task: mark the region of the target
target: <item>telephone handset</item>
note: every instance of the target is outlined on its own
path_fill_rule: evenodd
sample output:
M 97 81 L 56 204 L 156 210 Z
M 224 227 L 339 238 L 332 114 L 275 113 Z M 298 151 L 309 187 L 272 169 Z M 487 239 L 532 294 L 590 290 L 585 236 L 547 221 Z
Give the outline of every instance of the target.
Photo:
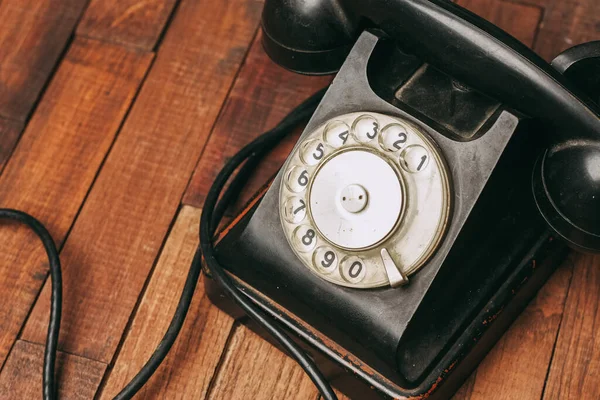
M 338 1 L 320 0 L 308 2 L 300 0 L 273 1 L 266 0 L 263 17 L 264 44 L 269 55 L 281 65 L 298 72 L 314 74 L 336 71 L 359 34 L 366 28 L 373 28 L 399 43 L 401 48 L 465 84 L 534 119 L 546 129 L 545 137 L 549 150 L 540 162 L 534 183 L 536 196 L 542 214 L 553 228 L 574 247 L 586 251 L 600 251 L 600 190 L 596 175 L 587 174 L 589 163 L 600 163 L 600 121 L 599 106 L 593 102 L 576 86 L 527 47 L 495 26 L 450 1 L 442 0 L 342 0 Z M 572 191 L 579 191 L 579 198 L 571 195 Z M 580 183 L 573 187 L 574 180 Z
M 266 0 L 263 16 L 264 47 L 273 60 L 292 71 L 313 74 L 338 72 L 279 173 L 218 238 L 211 267 L 222 265 L 256 306 L 328 358 L 314 357 L 330 376 L 344 377 L 337 386 L 353 398 L 448 396 L 459 386 L 566 254 L 566 245 L 587 252 L 600 252 L 600 119 L 597 104 L 600 94 L 600 41 L 567 50 L 551 66 L 509 35 L 453 3 L 442 0 Z M 209 278 L 204 282 L 212 300 L 236 316 L 239 312 L 223 299 L 220 287 Z

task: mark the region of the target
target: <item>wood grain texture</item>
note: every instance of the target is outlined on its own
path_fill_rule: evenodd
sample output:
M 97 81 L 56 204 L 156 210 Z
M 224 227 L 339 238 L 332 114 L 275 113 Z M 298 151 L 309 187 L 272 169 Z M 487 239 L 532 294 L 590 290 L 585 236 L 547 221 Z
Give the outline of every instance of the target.
M 159 51 L 155 62 L 120 133 L 103 166 L 62 251 L 64 291 L 63 320 L 59 346 L 64 351 L 105 362 L 110 362 L 175 215 L 187 183 L 249 45 L 260 16 L 261 4 L 254 0 L 223 1 L 215 0 L 201 2 L 190 0 L 182 3 Z M 48 318 L 50 287 L 46 284 L 24 330 L 23 338 L 36 343 L 43 342 Z
M 533 46 L 538 26 L 541 20 L 543 10 L 539 7 L 513 2 L 493 0 L 458 0 L 457 3 L 473 12 L 497 25 L 515 37 L 528 46 Z
M 192 260 L 198 243 L 198 228 L 201 210 L 184 206 L 181 210 L 164 248 L 118 356 L 101 395 L 101 399 L 111 399 L 124 387 L 147 360 L 160 341 L 170 322 L 177 304 Z M 167 399 L 186 398 L 201 399 L 205 397 L 212 377 L 223 352 L 233 321 L 229 316 L 215 307 L 206 296 L 204 292 L 204 285 L 201 279 L 198 283 L 191 306 L 180 336 L 164 362 L 150 381 L 139 393 L 138 398 L 163 398 Z
M 469 400 L 472 396 L 477 375 L 477 369 L 471 373 L 471 374 L 458 390 L 452 397 L 452 400 Z
M 89 40 L 76 40 L 67 54 L 0 178 L 0 206 L 20 209 L 33 215 L 45 224 L 60 247 L 88 191 L 151 60 L 152 56 Z M 12 306 L 0 308 L 0 365 L 2 364 L 36 297 L 46 276 L 47 268 L 46 256 L 37 238 L 25 228 L 3 224 L 0 234 L 0 303 Z
M 7 119 L 0 117 L 0 176 L 6 163 L 10 157 L 21 133 L 23 128 L 23 124 L 17 121 Z
M 176 0 L 92 0 L 89 5 L 77 29 L 77 34 L 98 39 L 138 48 L 148 51 L 154 48 L 160 35 L 163 30 L 168 19 L 176 4 Z
M 331 79 L 294 75 L 271 62 L 256 39 L 237 76 L 260 15 L 261 0 L 183 0 L 177 9 L 178 0 L 91 0 L 77 32 L 79 36 L 57 71 L 17 146 L 13 146 L 62 53 L 87 0 L 5 0 L 0 2 L 0 111 L 0 135 L 0 166 L 13 153 L 0 179 L 0 206 L 18 207 L 33 213 L 45 223 L 60 244 L 64 242 L 65 310 L 60 347 L 78 355 L 60 355 L 61 398 L 93 398 L 108 362 L 115 365 L 106 375 L 100 398 L 111 398 L 132 377 L 153 350 L 172 315 L 196 243 L 199 209 L 178 206 L 185 190 L 184 203 L 200 207 L 213 179 L 228 158 L 260 133 L 276 124 L 288 111 Z M 456 395 L 454 399 L 540 399 L 547 377 L 544 399 L 598 398 L 599 342 L 593 328 L 598 325 L 598 258 L 577 256 L 573 285 L 569 288 L 570 266 L 557 273 Z M 283 353 L 209 304 L 200 281 L 189 317 L 169 357 L 137 398 L 265 398 L 318 399 L 317 391 L 301 369 Z M 4 223 L 0 232 L 0 302 L 11 305 L 0 309 L 0 369 L 10 350 L 10 354 L 0 373 L 0 399 L 40 398 L 41 366 L 48 311 L 49 285 L 45 286 L 21 337 L 36 342 L 14 341 L 48 273 L 45 257 L 36 238 L 23 227 Z M 550 59 L 563 49 L 584 40 L 600 39 L 600 3 L 596 0 L 458 0 L 463 5 L 493 21 Z M 262 164 L 233 211 L 280 167 L 296 139 L 291 137 Z M 133 49 L 153 49 L 159 41 L 159 56 L 114 146 L 113 140 L 150 63 L 152 56 Z M 163 41 L 160 36 L 173 10 L 177 10 Z M 97 181 L 93 180 L 108 153 Z
M 465 382 L 466 387 L 453 398 L 456 400 L 504 399 L 537 400 L 541 398 L 547 373 L 564 307 L 568 285 L 572 274 L 572 260 L 568 260 L 553 276 L 499 341 L 476 370 L 474 380 Z
M 588 41 L 596 40 L 600 40 L 600 2 L 597 0 L 545 0 L 545 5 L 544 17 L 540 25 L 539 32 L 534 49 L 538 53 L 547 60 L 550 61 L 564 50 L 577 44 Z
M 19 340 L 15 345 L 7 361 L 6 367 L 0 374 L 0 399 L 36 400 L 42 397 L 42 376 L 44 352 L 44 346 Z M 57 356 L 57 362 L 56 369 L 58 373 L 57 377 L 58 395 L 59 399 L 82 400 L 88 400 L 92 398 L 106 368 L 105 364 L 95 361 L 59 352 Z
M 544 400 L 551 399 L 581 399 L 600 399 L 600 386 L 598 380 L 600 376 L 600 336 L 597 331 L 600 324 L 600 256 L 578 255 L 576 259 L 572 282 L 570 286 L 564 314 L 544 395 Z
M 318 393 L 312 382 L 298 364 L 275 347 L 243 325 L 238 325 L 233 333 L 223 358 L 221 367 L 208 398 L 216 400 L 243 399 L 265 400 L 270 399 L 303 400 L 314 400 L 318 399 Z
M 245 145 L 265 131 L 275 126 L 294 107 L 331 81 L 331 77 L 313 77 L 292 73 L 276 65 L 265 53 L 262 47 L 260 34 L 254 42 L 205 149 L 184 197 L 183 203 L 201 207 L 212 183 L 225 162 Z M 293 135 L 287 139 L 263 161 L 246 187 L 240 201 L 233 207 L 236 211 L 280 168 L 299 136 Z
M 26 119 L 55 66 L 68 41 L 71 34 L 86 4 L 86 0 L 5 0 L 0 3 L 0 67 L 0 116 L 22 121 Z

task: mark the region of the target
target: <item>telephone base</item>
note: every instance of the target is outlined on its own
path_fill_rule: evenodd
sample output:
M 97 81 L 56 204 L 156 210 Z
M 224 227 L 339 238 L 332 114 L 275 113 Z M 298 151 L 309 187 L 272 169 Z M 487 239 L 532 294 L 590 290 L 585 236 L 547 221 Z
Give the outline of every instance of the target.
M 306 128 L 300 143 L 330 119 L 356 112 L 392 115 L 408 120 L 426 130 L 445 156 L 453 189 L 451 214 L 448 230 L 436 251 L 421 269 L 408 277 L 408 283 L 399 287 L 387 286 L 358 289 L 332 283 L 308 269 L 290 245 L 281 219 L 279 190 L 289 177 L 284 168 L 274 179 L 217 238 L 216 257 L 242 291 L 304 344 L 334 385 L 351 398 L 448 398 L 461 384 L 543 284 L 567 253 L 566 247 L 555 235 L 538 211 L 532 191 L 532 170 L 544 148 L 544 130 L 531 121 L 477 92 L 466 90 L 455 80 L 395 48 L 392 43 L 366 31 L 360 37 Z M 235 317 L 243 315 L 210 279 L 210 271 L 205 271 L 207 293 L 213 302 Z M 439 110 L 455 110 L 449 114 Z

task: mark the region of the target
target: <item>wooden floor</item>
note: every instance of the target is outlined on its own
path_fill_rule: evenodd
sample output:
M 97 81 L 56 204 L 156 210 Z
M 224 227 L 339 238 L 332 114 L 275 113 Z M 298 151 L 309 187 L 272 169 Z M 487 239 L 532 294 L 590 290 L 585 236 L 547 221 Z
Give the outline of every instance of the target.
M 225 160 L 257 134 L 273 125 L 295 105 L 331 79 L 304 77 L 278 69 L 263 53 L 258 30 L 262 0 L 2 0 L 0 6 L 0 206 L 25 210 L 45 222 L 60 248 L 64 271 L 64 306 L 60 344 L 60 392 L 63 399 L 112 398 L 137 371 L 160 340 L 174 311 L 197 241 L 197 226 L 206 191 Z M 600 275 L 600 257 L 573 255 L 553 277 L 454 398 L 458 399 L 600 399 Z M 184 399 L 318 399 L 318 392 L 296 364 L 246 328 L 243 320 L 236 322 L 210 304 L 200 283 L 180 339 L 139 398 Z M 37 239 L 23 227 L 3 223 L 0 236 L 0 399 L 36 399 L 41 397 L 41 366 L 49 309 L 48 265 Z M 547 59 L 580 42 L 600 38 L 600 2 L 596 0 L 460 0 L 462 4 L 508 30 Z M 294 140 L 290 140 L 263 167 L 248 192 L 252 192 L 280 166 Z

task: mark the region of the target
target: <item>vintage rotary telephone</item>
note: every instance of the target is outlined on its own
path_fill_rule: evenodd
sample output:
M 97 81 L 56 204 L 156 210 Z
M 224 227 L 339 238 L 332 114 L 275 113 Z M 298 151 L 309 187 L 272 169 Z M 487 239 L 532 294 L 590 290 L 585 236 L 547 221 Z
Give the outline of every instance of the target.
M 218 238 L 215 257 L 241 288 L 260 308 L 325 356 L 314 355 L 316 361 L 346 394 L 353 398 L 448 396 L 454 391 L 566 254 L 564 243 L 583 251 L 600 252 L 600 121 L 597 103 L 600 97 L 600 41 L 569 49 L 549 65 L 515 39 L 461 7 L 443 0 L 340 0 L 336 1 L 266 0 L 263 16 L 264 48 L 275 62 L 298 73 L 317 74 L 338 72 L 291 154 L 273 181 Z M 206 280 L 214 301 L 235 315 L 236 310 L 219 296 L 221 288 Z
M 282 66 L 301 73 L 318 74 L 338 72 L 331 86 L 302 104 L 276 127 L 244 148 L 225 165 L 207 196 L 200 226 L 200 246 L 190 270 L 174 319 L 151 359 L 116 398 L 130 399 L 154 373 L 174 343 L 185 318 L 203 261 L 208 292 L 214 302 L 236 316 L 244 310 L 301 364 L 327 399 L 335 398 L 328 379 L 352 398 L 446 398 L 458 387 L 562 259 L 567 246 L 590 252 L 600 252 L 600 41 L 570 48 L 549 65 L 509 35 L 457 5 L 444 0 L 266 0 L 263 17 L 264 45 L 269 55 Z M 311 117 L 308 125 L 279 173 L 213 241 L 215 228 L 256 163 L 299 123 Z M 0 217 L 16 219 L 30 226 L 41 238 L 49 255 L 52 281 L 52 306 L 44 364 L 44 399 L 56 398 L 54 371 L 61 305 L 60 259 L 50 236 L 40 222 L 20 211 L 2 209 Z M 241 164 L 240 170 L 222 196 L 227 180 Z

